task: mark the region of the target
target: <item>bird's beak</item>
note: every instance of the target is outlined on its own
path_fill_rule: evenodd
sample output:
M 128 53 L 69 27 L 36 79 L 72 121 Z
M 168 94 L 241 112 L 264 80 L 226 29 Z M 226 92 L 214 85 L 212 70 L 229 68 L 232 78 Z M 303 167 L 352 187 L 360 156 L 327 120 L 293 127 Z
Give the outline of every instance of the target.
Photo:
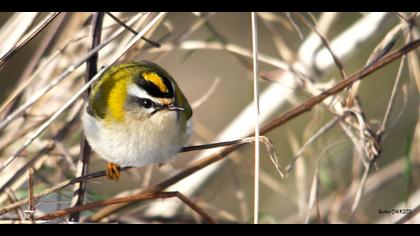
M 181 107 L 173 106 L 175 105 L 171 104 L 167 106 L 163 109 L 165 109 L 171 111 L 184 111 L 185 109 Z
M 168 104 L 170 105 L 163 105 L 155 108 L 155 110 L 150 114 L 153 115 L 159 111 L 165 110 L 172 111 L 185 111 L 185 109 L 181 107 L 174 106 L 173 104 Z

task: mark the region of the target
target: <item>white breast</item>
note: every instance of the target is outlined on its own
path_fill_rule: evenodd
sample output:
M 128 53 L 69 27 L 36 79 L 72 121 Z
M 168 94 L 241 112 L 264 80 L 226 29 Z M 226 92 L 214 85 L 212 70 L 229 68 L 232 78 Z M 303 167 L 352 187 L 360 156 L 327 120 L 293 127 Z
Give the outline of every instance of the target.
M 176 112 L 164 112 L 158 116 L 152 116 L 148 122 L 140 122 L 134 119 L 125 119 L 125 121 L 120 123 L 105 124 L 90 115 L 85 111 L 82 116 L 82 123 L 85 135 L 93 150 L 106 160 L 122 166 L 130 166 L 139 167 L 154 163 L 163 163 L 172 160 L 179 151 L 188 141 L 191 135 L 191 118 L 187 123 L 187 128 L 184 132 L 182 128 L 177 122 Z

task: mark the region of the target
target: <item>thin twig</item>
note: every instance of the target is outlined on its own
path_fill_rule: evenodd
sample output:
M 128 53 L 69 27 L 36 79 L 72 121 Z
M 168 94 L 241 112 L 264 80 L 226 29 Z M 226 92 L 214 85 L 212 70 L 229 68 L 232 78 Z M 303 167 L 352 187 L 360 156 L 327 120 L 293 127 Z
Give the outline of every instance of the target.
M 299 27 L 293 19 L 291 14 L 289 13 L 291 12 L 286 12 L 286 15 L 289 20 L 291 24 L 298 34 L 299 37 L 302 41 L 304 38 L 304 37 L 302 32 Z
M 255 117 L 255 138 L 256 140 L 260 137 L 259 116 L 260 112 L 259 103 L 259 87 L 258 80 L 259 82 L 258 75 L 258 34 L 256 13 L 252 11 L 251 15 L 252 35 L 253 61 L 253 77 L 254 85 L 253 83 L 254 91 L 254 95 Z M 259 189 L 260 155 L 260 142 L 255 142 L 254 158 L 254 224 L 258 224 L 259 216 Z
M 397 12 L 394 13 L 399 17 L 399 18 L 407 23 L 409 23 L 408 19 L 405 18 L 401 13 Z
M 308 224 L 310 219 L 310 214 L 313 207 L 316 206 L 317 208 L 318 221 L 321 222 L 322 222 L 322 218 L 318 208 L 319 204 L 319 168 L 320 162 L 319 159 L 315 168 L 315 172 L 313 178 L 310 191 L 308 203 L 308 208 L 307 213 L 305 217 L 305 224 Z
M 344 117 L 335 117 L 322 127 L 311 137 L 302 145 L 301 149 L 296 153 L 291 161 L 288 165 L 285 170 L 286 172 L 290 172 L 296 160 L 300 157 L 307 147 L 308 146 L 312 143 L 319 137 L 327 131 L 333 127 L 334 127 L 337 122 L 343 118 Z
M 104 12 L 108 15 L 119 24 L 129 31 L 135 35 L 136 35 L 139 33 L 136 31 L 132 28 L 126 24 L 117 17 L 110 12 Z M 146 38 L 146 37 L 143 36 L 140 38 L 152 46 L 158 48 L 162 47 L 161 46 L 160 44 L 151 40 Z
M 29 219 L 32 221 L 35 221 L 35 205 L 33 195 L 34 197 L 34 183 L 33 179 L 34 171 L 31 167 L 28 172 L 29 179 L 28 182 L 29 188 L 28 186 L 29 192 L 29 210 L 25 212 L 29 215 Z
M 54 18 L 58 16 L 59 12 L 54 12 L 52 13 L 51 13 L 47 16 L 35 27 L 20 40 L 19 41 L 15 46 L 0 58 L 0 69 L 4 64 L 7 60 L 8 60 L 16 53 L 26 44 L 30 41 L 39 33 L 50 23 L 54 20 Z
M 402 104 L 403 104 L 399 109 L 398 113 L 397 114 L 390 124 L 388 125 L 388 129 L 394 127 L 401 117 L 401 116 L 404 112 L 408 104 L 408 91 L 407 85 L 403 84 L 401 91 L 402 93 Z M 386 131 L 381 137 L 381 140 L 385 138 L 387 135 Z
M 205 94 L 195 101 L 194 102 L 191 106 L 193 110 L 195 110 L 201 106 L 207 101 L 214 92 L 219 84 L 221 80 L 220 77 L 216 77 L 213 82 L 211 86 L 207 91 Z
M 87 174 L 88 172 L 91 153 L 91 148 L 86 139 L 82 134 L 80 142 L 80 157 L 76 173 L 76 176 L 82 176 Z M 95 48 L 100 44 L 104 14 L 103 12 L 95 12 L 92 22 L 92 29 L 91 33 L 92 35 L 91 50 Z M 83 204 L 85 200 L 85 195 L 86 183 L 82 181 L 74 186 L 74 195 L 72 199 L 71 206 L 77 206 Z M 97 75 L 97 70 L 98 54 L 96 53 L 88 60 L 86 64 L 86 68 L 85 83 L 89 83 L 96 73 Z M 69 221 L 78 222 L 80 218 L 79 212 L 76 212 L 69 215 Z M 90 88 L 85 91 L 84 98 L 86 104 L 90 93 Z
M 328 41 L 318 30 L 317 28 L 308 21 L 307 21 L 305 17 L 304 17 L 300 14 L 295 13 L 301 20 L 304 24 L 318 35 L 321 39 L 324 45 L 328 50 L 333 58 L 335 64 L 339 70 L 341 75 L 342 79 L 345 79 L 347 77 L 345 71 L 344 72 L 344 67 L 340 60 L 339 59 L 334 53 L 332 50 Z
M 402 73 L 406 56 L 404 55 L 401 59 L 397 74 L 392 90 L 386 110 L 381 126 L 377 133 L 378 135 L 382 135 L 385 130 L 387 127 L 392 108 L 394 104 L 396 95 L 401 78 Z
M 227 141 L 207 144 L 183 147 L 181 151 L 181 152 L 185 152 L 201 150 L 213 148 L 223 147 L 235 145 L 241 145 L 243 144 L 255 142 L 255 137 L 249 137 L 238 140 Z M 284 174 L 282 170 L 278 161 L 278 156 L 274 146 L 270 139 L 264 136 L 259 136 L 259 142 L 263 142 L 265 144 L 266 148 L 267 151 L 277 171 L 281 178 L 284 178 Z
M 370 170 L 372 165 L 372 162 L 370 162 L 365 169 L 363 176 L 357 191 L 355 197 L 351 210 L 351 217 L 350 222 L 353 222 L 356 212 L 360 204 L 364 191 L 367 179 L 369 175 Z
M 322 223 L 322 219 L 321 214 L 319 208 L 319 171 L 321 164 L 321 162 L 325 152 L 338 144 L 342 143 L 347 140 L 340 140 L 338 141 L 330 144 L 322 150 L 318 156 L 318 159 L 316 164 L 315 171 L 313 179 L 309 196 L 307 213 L 305 219 L 305 223 L 308 224 L 310 219 L 311 214 L 313 207 L 316 207 L 317 216 L 319 224 L 320 223 Z
M 79 212 L 109 205 L 132 202 L 137 202 L 146 200 L 150 200 L 160 198 L 170 198 L 177 197 L 192 209 L 203 217 L 207 221 L 214 224 L 216 221 L 212 219 L 209 215 L 194 203 L 182 194 L 178 192 L 161 192 L 157 193 L 142 193 L 131 196 L 125 197 L 116 198 L 100 201 L 94 202 L 79 206 L 64 209 L 53 212 L 37 218 L 37 220 L 50 220 L 64 216 L 75 212 Z

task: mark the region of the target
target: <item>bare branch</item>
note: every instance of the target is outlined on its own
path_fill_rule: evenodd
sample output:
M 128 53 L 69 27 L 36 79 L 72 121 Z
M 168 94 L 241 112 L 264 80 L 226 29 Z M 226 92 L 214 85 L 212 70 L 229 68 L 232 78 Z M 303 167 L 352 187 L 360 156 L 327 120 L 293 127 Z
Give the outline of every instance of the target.
M 88 172 L 91 153 L 91 148 L 86 139 L 82 134 L 80 142 L 80 157 L 76 173 L 76 176 L 82 176 L 87 174 Z M 91 33 L 92 35 L 91 50 L 97 47 L 100 43 L 102 33 L 102 29 L 104 14 L 103 12 L 95 12 L 92 22 L 92 29 Z M 74 195 L 72 199 L 71 206 L 77 206 L 83 204 L 85 199 L 85 195 L 86 183 L 82 181 L 82 182 L 75 184 L 74 189 Z M 88 60 L 86 64 L 86 68 L 85 83 L 89 83 L 89 82 L 94 76 L 97 72 L 98 53 L 96 53 Z M 80 217 L 79 212 L 76 212 L 69 215 L 69 221 L 78 222 Z M 85 103 L 87 102 L 90 94 L 90 88 L 85 91 L 84 97 Z
M 125 197 L 115 198 L 102 201 L 94 202 L 79 206 L 69 208 L 50 213 L 40 217 L 37 217 L 37 220 L 50 220 L 64 216 L 73 213 L 110 205 L 116 204 L 136 202 L 160 198 L 170 198 L 177 197 L 196 212 L 198 213 L 206 220 L 210 223 L 216 223 L 216 221 L 211 218 L 208 214 L 186 197 L 182 194 L 178 192 L 160 192 L 158 193 L 142 193 L 131 196 Z

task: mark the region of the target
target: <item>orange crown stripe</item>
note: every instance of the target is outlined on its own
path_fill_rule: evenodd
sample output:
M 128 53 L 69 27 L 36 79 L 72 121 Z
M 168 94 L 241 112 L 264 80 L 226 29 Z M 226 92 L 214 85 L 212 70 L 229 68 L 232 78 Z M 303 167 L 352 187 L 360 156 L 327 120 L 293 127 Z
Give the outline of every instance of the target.
M 153 83 L 154 84 L 159 88 L 161 92 L 166 93 L 168 93 L 168 89 L 164 83 L 163 82 L 162 78 L 154 72 L 145 72 L 147 73 L 143 73 L 143 78 L 148 81 Z

